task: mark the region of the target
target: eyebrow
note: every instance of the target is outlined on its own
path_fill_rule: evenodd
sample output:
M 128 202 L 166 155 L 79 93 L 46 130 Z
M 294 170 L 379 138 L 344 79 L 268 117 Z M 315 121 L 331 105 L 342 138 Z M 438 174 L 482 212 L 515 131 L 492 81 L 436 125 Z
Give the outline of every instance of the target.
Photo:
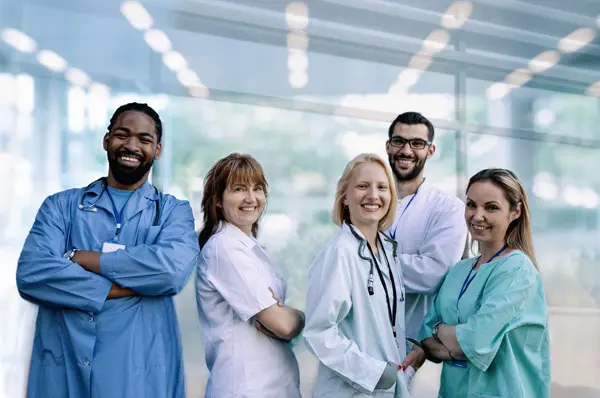
M 500 203 L 496 201 L 489 201 L 485 203 L 485 205 L 489 205 L 493 204 L 499 206 L 500 206 Z M 468 197 L 467 196 L 466 200 L 471 202 L 475 202 L 474 200 Z
M 132 134 L 132 132 L 129 128 L 122 126 L 118 126 L 113 129 L 113 132 L 120 130 L 125 132 L 129 134 Z M 139 135 L 143 137 L 154 139 L 155 138 L 153 134 L 148 132 L 140 132 Z

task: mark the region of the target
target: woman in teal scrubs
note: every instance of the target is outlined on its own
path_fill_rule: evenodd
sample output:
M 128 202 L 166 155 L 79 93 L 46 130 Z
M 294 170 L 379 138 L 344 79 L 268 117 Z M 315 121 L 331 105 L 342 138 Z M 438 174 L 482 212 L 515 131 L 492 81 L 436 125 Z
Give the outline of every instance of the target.
M 533 249 L 529 207 L 525 190 L 516 176 L 510 171 L 502 169 L 486 169 L 473 176 L 468 183 L 465 216 L 471 237 L 478 243 L 480 255 L 457 263 L 448 274 L 424 321 L 419 337 L 429 359 L 435 362 L 444 362 L 439 397 L 448 398 L 493 397 L 527 398 L 550 398 L 550 363 L 547 308 L 544 292 Z

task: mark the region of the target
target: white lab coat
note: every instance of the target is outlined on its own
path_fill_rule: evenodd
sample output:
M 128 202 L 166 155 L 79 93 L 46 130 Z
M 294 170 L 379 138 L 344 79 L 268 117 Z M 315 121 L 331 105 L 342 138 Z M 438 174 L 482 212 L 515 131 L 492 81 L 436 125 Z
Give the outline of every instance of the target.
M 268 255 L 256 241 L 231 224 L 223 223 L 216 234 L 210 238 L 200 253 L 196 281 L 196 294 L 200 323 L 203 332 L 206 361 L 210 374 L 206 388 L 206 397 L 219 398 L 233 397 L 238 398 L 300 398 L 298 364 L 290 344 L 274 338 L 268 337 L 256 329 L 254 316 L 261 311 L 277 303 L 269 290 L 270 286 L 281 302 L 285 302 L 286 284 L 277 274 Z
M 398 257 L 403 274 L 407 293 L 405 306 L 406 310 L 406 328 L 407 336 L 416 339 L 432 301 L 449 269 L 461 259 L 466 244 L 467 230 L 464 214 L 465 205 L 459 198 L 450 195 L 424 182 L 421 186 L 416 195 L 410 195 L 400 200 L 398 204 L 395 221 L 388 234 L 398 243 Z M 405 208 L 411 200 L 410 206 Z
M 404 313 L 404 291 L 400 267 L 395 266 L 393 243 L 381 234 L 382 241 L 391 266 L 397 291 L 397 314 L 396 321 L 397 339 L 393 335 L 384 290 L 376 270 L 374 270 L 374 295 L 370 296 L 367 289 L 370 267 L 370 262 L 359 257 L 359 241 L 352 233 L 349 226 L 344 224 L 317 255 L 310 268 L 306 309 L 307 318 L 304 335 L 307 345 L 320 361 L 313 397 L 386 397 L 405 398 L 409 396 L 403 371 L 398 371 L 396 384 L 388 390 L 374 390 L 389 360 L 399 365 L 406 356 Z M 387 265 L 381 252 L 379 263 L 391 300 L 392 296 L 391 282 Z M 371 258 L 366 244 L 362 252 L 362 256 Z M 354 228 L 357 234 L 364 238 L 358 229 Z

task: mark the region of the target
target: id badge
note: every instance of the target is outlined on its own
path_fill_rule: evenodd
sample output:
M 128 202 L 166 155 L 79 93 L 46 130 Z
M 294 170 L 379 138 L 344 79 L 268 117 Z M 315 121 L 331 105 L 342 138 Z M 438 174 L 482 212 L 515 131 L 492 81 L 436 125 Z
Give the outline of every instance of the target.
M 110 242 L 104 242 L 102 248 L 102 252 L 105 253 L 113 252 L 121 249 L 125 249 L 126 246 L 124 245 L 119 244 Z
M 452 360 L 451 363 L 452 366 L 463 368 L 467 368 L 467 361 L 463 360 Z

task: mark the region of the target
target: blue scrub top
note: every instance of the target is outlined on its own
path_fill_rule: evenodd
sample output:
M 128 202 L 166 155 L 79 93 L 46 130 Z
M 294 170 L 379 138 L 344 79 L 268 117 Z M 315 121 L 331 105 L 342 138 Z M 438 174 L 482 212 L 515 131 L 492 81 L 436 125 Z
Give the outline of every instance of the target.
M 183 287 L 192 271 L 199 250 L 192 211 L 188 202 L 156 191 L 152 185 L 146 183 L 133 193 L 123 209 L 122 228 L 116 242 L 126 248 L 101 255 L 101 275 L 89 272 L 62 256 L 70 249 L 101 251 L 104 243 L 115 239 L 116 218 L 103 182 L 99 180 L 86 188 L 67 190 L 48 197 L 43 203 L 27 238 L 18 263 L 17 286 L 22 297 L 39 305 L 29 376 L 27 397 L 34 398 L 107 398 L 130 397 L 160 398 L 185 396 L 184 376 L 179 328 L 173 298 Z M 138 296 L 106 300 L 113 283 L 137 292 Z M 161 205 L 158 225 L 152 225 L 156 215 L 156 200 Z

